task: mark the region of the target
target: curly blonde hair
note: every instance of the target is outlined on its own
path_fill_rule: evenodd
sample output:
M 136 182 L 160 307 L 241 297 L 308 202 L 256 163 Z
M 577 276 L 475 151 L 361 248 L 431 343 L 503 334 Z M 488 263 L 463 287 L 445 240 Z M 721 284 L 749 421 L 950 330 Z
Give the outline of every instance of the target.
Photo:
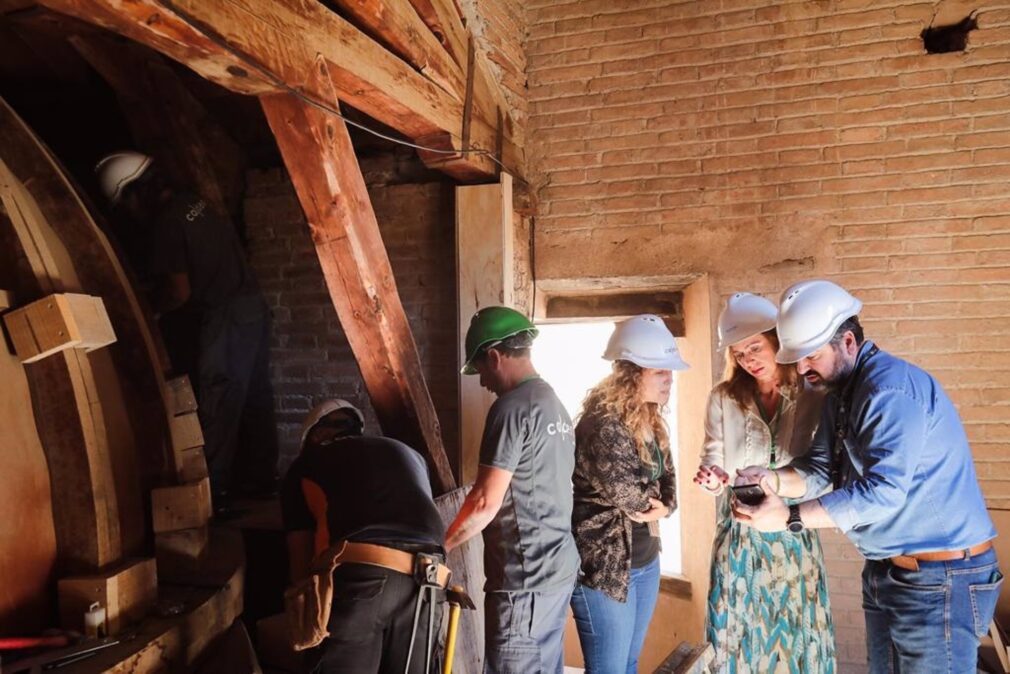
M 651 436 L 659 445 L 665 468 L 672 468 L 669 433 L 663 414 L 663 407 L 656 403 L 642 402 L 640 395 L 643 368 L 624 360 L 618 360 L 613 363 L 612 373 L 590 390 L 583 402 L 582 415 L 616 418 L 628 428 L 635 440 L 640 458 L 645 466 L 655 467 L 655 457 L 649 446 Z

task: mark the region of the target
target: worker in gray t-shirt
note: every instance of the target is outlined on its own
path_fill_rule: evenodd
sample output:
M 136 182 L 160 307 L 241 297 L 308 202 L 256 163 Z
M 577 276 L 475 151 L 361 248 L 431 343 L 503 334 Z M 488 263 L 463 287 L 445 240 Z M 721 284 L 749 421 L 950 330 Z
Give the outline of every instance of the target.
M 467 361 L 462 373 L 480 375 L 480 384 L 499 396 L 488 413 L 481 445 L 478 475 L 457 516 L 448 529 L 445 548 L 449 551 L 482 530 L 485 547 L 485 672 L 497 674 L 561 673 L 563 669 L 563 636 L 567 609 L 578 573 L 579 559 L 571 529 L 574 432 L 572 421 L 551 387 L 536 375 L 528 351 L 538 331 L 524 315 L 505 307 L 487 307 L 474 314 L 466 338 Z

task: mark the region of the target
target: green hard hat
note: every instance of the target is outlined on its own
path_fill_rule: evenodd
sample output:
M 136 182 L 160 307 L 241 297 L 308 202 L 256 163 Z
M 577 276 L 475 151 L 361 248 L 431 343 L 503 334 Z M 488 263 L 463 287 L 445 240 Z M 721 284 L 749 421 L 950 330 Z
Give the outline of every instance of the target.
M 521 313 L 511 308 L 500 306 L 489 306 L 479 310 L 473 315 L 465 339 L 466 362 L 461 370 L 461 374 L 472 375 L 478 373 L 472 362 L 480 352 L 497 344 L 510 337 L 528 331 L 535 339 L 539 330 Z

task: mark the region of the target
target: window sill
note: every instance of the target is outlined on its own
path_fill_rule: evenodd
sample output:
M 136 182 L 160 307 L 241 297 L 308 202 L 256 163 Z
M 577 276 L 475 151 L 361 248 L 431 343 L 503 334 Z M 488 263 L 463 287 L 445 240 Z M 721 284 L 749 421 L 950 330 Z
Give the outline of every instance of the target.
M 679 575 L 663 575 L 660 580 L 660 589 L 664 592 L 680 598 L 691 599 L 692 595 L 692 584 L 686 577 Z

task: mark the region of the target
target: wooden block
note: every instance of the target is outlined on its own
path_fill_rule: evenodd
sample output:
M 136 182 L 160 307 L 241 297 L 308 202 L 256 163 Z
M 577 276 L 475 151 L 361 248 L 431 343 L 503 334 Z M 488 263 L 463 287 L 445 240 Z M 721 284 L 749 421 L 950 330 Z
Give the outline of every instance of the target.
M 195 447 L 180 451 L 176 454 L 177 470 L 179 482 L 184 483 L 196 482 L 209 476 L 208 468 L 205 458 L 204 452 L 202 447 Z
M 80 348 L 90 351 L 115 342 L 116 337 L 101 298 L 78 294 L 57 294 L 49 296 L 6 314 L 4 318 L 18 357 L 25 363 L 34 362 L 65 349 Z
M 9 309 L 13 304 L 13 292 L 5 290 L 0 290 L 0 312 Z
M 191 413 L 197 411 L 197 401 L 188 376 L 183 375 L 166 381 L 167 390 L 166 401 L 168 407 L 170 416 L 176 416 Z
M 105 573 L 88 576 L 65 578 L 58 581 L 58 596 L 62 628 L 83 631 L 84 615 L 91 603 L 98 602 L 105 608 L 109 635 L 117 634 L 129 625 L 143 619 L 157 601 L 157 572 L 155 559 L 148 558 L 128 561 Z
M 156 533 L 169 532 L 202 527 L 209 521 L 212 511 L 211 506 L 210 483 L 208 477 L 195 482 L 153 489 L 151 493 L 153 529 Z
M 207 526 L 195 528 L 155 534 L 155 545 L 157 564 L 159 576 L 163 581 L 172 581 L 183 580 L 199 569 L 202 560 L 208 549 L 209 534 Z
M 173 450 L 177 453 L 187 449 L 204 446 L 204 440 L 198 415 L 194 412 L 177 416 L 173 416 L 169 419 Z

